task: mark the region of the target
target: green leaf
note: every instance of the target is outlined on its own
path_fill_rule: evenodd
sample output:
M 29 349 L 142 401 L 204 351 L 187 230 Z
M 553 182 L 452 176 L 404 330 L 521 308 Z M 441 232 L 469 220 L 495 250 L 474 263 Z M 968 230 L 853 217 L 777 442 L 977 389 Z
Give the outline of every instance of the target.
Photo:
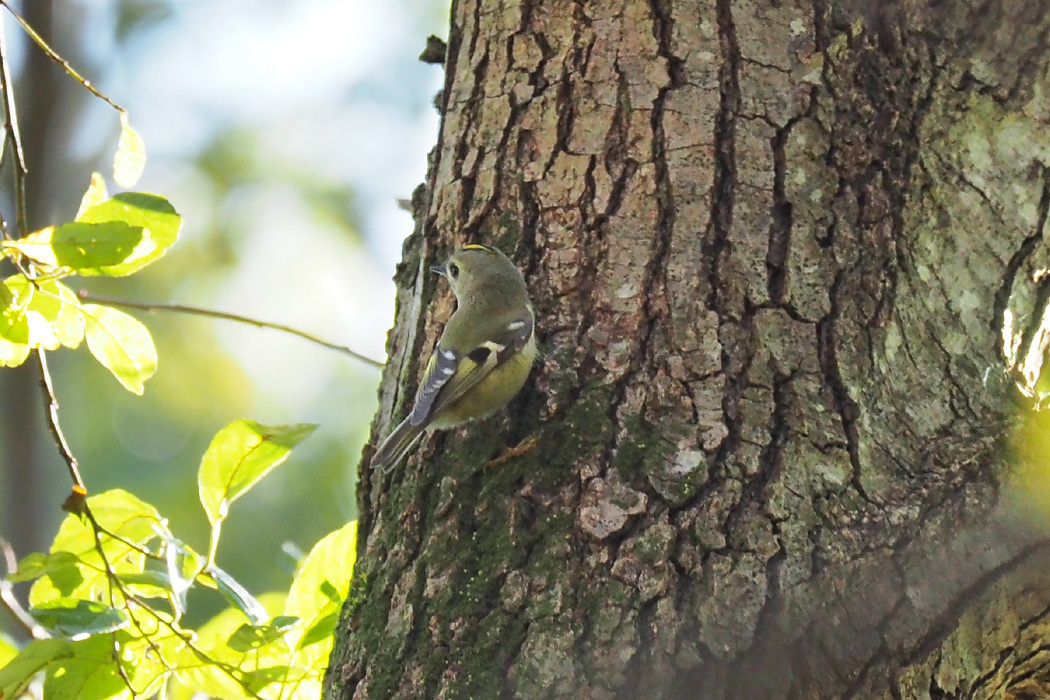
M 91 207 L 76 218 L 77 222 L 93 224 L 109 222 L 121 222 L 131 227 L 144 228 L 144 241 L 149 240 L 148 245 L 144 243 L 137 248 L 134 255 L 121 264 L 107 268 L 105 274 L 115 276 L 131 274 L 159 258 L 175 243 L 181 223 L 181 217 L 167 200 L 157 195 L 145 193 L 128 192 L 119 194 L 104 202 Z
M 75 647 L 73 643 L 62 639 L 33 640 L 9 662 L 0 668 L 0 698 L 18 698 L 29 684 L 37 673 L 59 660 L 72 658 Z
M 81 211 L 74 222 L 49 227 L 33 232 L 18 240 L 0 242 L 3 249 L 13 249 L 42 266 L 67 269 L 86 276 L 123 276 L 130 275 L 163 256 L 177 239 L 181 218 L 169 202 L 162 197 L 145 193 L 121 193 L 106 201 L 93 203 L 104 190 L 104 185 L 95 186 L 94 181 L 82 200 Z
M 287 663 L 290 651 L 281 639 L 248 654 L 234 651 L 227 645 L 227 641 L 244 622 L 244 613 L 234 608 L 227 608 L 208 621 L 197 630 L 195 647 L 214 660 L 246 672 L 262 667 L 274 666 Z M 206 695 L 224 698 L 247 698 L 247 692 L 217 665 L 203 663 L 192 651 L 184 647 L 180 649 L 176 658 L 175 677 L 179 685 L 192 691 Z M 283 601 L 273 594 L 265 594 L 260 600 L 268 610 L 278 610 Z M 181 693 L 178 688 L 173 697 L 189 698 L 192 693 Z M 265 693 L 262 697 L 289 697 L 275 693 Z
M 138 596 L 146 598 L 167 598 L 172 592 L 171 580 L 165 572 L 152 570 L 140 572 L 135 572 L 119 575 L 118 578 L 122 584 Z
M 79 220 L 82 215 L 89 209 L 94 206 L 100 204 L 106 200 L 108 196 L 104 179 L 98 172 L 94 172 L 91 177 L 88 188 L 82 198 L 75 220 Z
M 0 634 L 0 669 L 7 665 L 10 661 L 16 657 L 19 651 L 10 638 L 3 634 Z M 0 697 L 6 697 L 1 692 Z
M 148 231 L 140 226 L 131 226 L 119 220 L 99 223 L 73 222 L 46 228 L 29 234 L 20 240 L 9 243 L 7 247 L 14 248 L 40 265 L 56 268 L 66 268 L 84 276 L 123 276 L 140 269 L 143 265 L 134 265 L 132 261 L 145 257 L 156 248 Z
M 7 580 L 14 582 L 24 582 L 33 580 L 45 575 L 50 575 L 62 570 L 71 568 L 75 570 L 80 563 L 80 559 L 72 552 L 60 551 L 50 554 L 35 552 L 30 554 L 19 561 L 17 570 L 7 576 Z
M 27 341 L 29 348 L 41 347 L 48 350 L 54 350 L 61 346 L 77 347 L 84 337 L 84 324 L 79 312 L 80 304 L 74 292 L 56 280 L 32 282 L 19 273 L 3 281 L 6 293 L 17 299 L 29 331 Z
M 122 111 L 120 115 L 121 127 L 121 133 L 118 144 L 118 148 L 114 160 L 114 169 L 113 173 L 115 182 L 123 187 L 129 188 L 134 186 L 140 178 L 145 165 L 146 157 L 144 144 L 139 136 L 129 124 L 127 113 Z
M 233 651 L 225 643 L 244 622 L 244 614 L 235 608 L 226 608 L 207 621 L 197 629 L 195 637 L 197 641 L 196 647 L 205 652 L 213 659 L 224 663 L 235 664 L 240 660 L 242 655 Z M 191 665 L 198 660 L 191 650 L 183 649 L 178 652 L 184 664 Z
M 250 670 L 242 674 L 242 678 L 253 693 L 261 693 L 268 685 L 281 680 L 288 674 L 289 668 L 287 665 L 277 665 Z
M 316 620 L 301 636 L 298 642 L 298 648 L 304 648 L 327 639 L 331 643 L 331 637 L 333 634 L 339 618 L 339 612 L 334 610 Z
M 157 534 L 164 542 L 164 552 L 166 572 L 165 576 L 168 581 L 168 590 L 171 595 L 171 602 L 180 614 L 185 613 L 187 608 L 186 594 L 195 581 L 196 576 L 202 564 L 202 558 L 191 548 L 176 538 L 165 529 L 160 529 Z
M 279 616 L 262 625 L 255 625 L 243 624 L 237 629 L 226 643 L 232 649 L 243 653 L 257 649 L 279 639 L 293 625 L 298 622 L 298 618 L 286 616 Z
M 111 490 L 87 499 L 87 503 L 101 528 L 121 538 L 117 539 L 106 534 L 101 534 L 101 546 L 111 569 L 117 575 L 143 572 L 145 555 L 136 548 L 145 548 L 156 536 L 155 531 L 163 526 L 160 517 L 154 508 L 123 490 Z M 60 572 L 73 571 L 81 575 L 79 580 L 72 588 L 65 582 L 56 580 L 54 571 L 36 581 L 29 593 L 29 603 L 35 607 L 59 597 L 73 597 L 90 600 L 107 600 L 112 588 L 104 572 L 103 562 L 96 548 L 94 534 L 90 524 L 71 514 L 63 522 L 51 546 L 51 553 L 70 552 L 82 562 L 74 567 L 59 569 Z
M 140 631 L 130 627 L 116 634 L 117 638 L 121 645 L 121 664 L 131 680 L 131 685 L 136 689 L 138 698 L 154 698 L 170 675 L 170 664 L 174 663 L 181 649 L 185 647 L 185 641 L 165 626 L 149 629 L 149 636 L 136 636 Z
M 145 326 L 129 315 L 109 307 L 86 303 L 81 308 L 86 327 L 86 336 L 89 349 L 99 362 L 111 372 L 125 388 L 140 396 L 144 390 L 144 382 L 155 373 L 157 362 L 157 353 L 151 337 Z
M 0 286 L 0 366 L 17 366 L 22 364 L 28 356 L 30 348 L 29 342 L 30 334 L 29 324 L 26 314 L 26 308 L 30 300 L 29 296 L 21 292 L 14 280 L 22 278 L 19 274 L 4 281 Z
M 237 581 L 225 571 L 213 564 L 206 569 L 206 573 L 214 580 L 221 593 L 254 624 L 258 625 L 267 619 L 268 615 L 261 603 L 257 600 Z
M 55 279 L 40 283 L 40 288 L 31 305 L 31 311 L 37 311 L 49 321 L 53 332 L 59 343 L 65 347 L 77 348 L 84 337 L 84 322 L 81 312 L 81 305 L 75 292 Z
M 58 659 L 48 667 L 44 682 L 43 695 L 48 700 L 104 700 L 125 695 L 126 687 L 118 672 L 118 662 L 114 655 L 113 642 L 109 637 L 95 637 L 72 643 L 73 656 Z
M 208 698 L 221 698 L 225 700 L 242 700 L 250 697 L 240 685 L 217 665 L 208 664 L 189 658 L 177 664 L 173 674 L 177 683 L 171 697 L 178 698 L 196 698 L 202 696 Z
M 43 602 L 31 608 L 29 612 L 39 623 L 65 636 L 75 639 L 103 633 L 113 632 L 127 625 L 129 620 L 123 611 L 94 601 L 66 598 L 59 598 Z
M 8 339 L 0 331 L 0 366 L 15 367 L 19 366 L 24 363 L 28 356 L 29 352 L 29 348 L 28 344 L 24 343 L 13 342 Z M 4 324 L 4 319 L 0 316 L 0 326 Z
M 286 426 L 264 426 L 253 421 L 242 419 L 229 424 L 216 434 L 202 459 L 198 476 L 200 500 L 213 526 L 225 517 L 231 504 L 274 468 L 286 459 L 291 449 L 315 430 L 317 425 L 301 424 Z
M 315 545 L 304 560 L 292 583 L 283 614 L 300 618 L 304 621 L 288 634 L 288 643 L 294 649 L 301 649 L 324 639 L 331 643 L 331 634 L 341 606 L 348 593 L 356 555 L 357 522 L 352 521 L 340 529 L 326 536 Z

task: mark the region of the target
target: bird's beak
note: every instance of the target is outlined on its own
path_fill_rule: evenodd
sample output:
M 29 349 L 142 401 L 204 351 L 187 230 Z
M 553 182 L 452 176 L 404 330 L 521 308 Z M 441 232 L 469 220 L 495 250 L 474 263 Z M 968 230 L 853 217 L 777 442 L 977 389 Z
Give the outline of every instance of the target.
M 442 276 L 447 276 L 447 274 L 445 265 L 435 265 L 430 267 L 431 271 L 438 274 Z

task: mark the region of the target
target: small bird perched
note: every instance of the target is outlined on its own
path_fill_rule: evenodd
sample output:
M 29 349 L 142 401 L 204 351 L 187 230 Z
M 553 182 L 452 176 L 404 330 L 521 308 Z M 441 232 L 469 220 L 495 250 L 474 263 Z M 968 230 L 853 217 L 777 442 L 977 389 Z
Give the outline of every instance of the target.
M 435 266 L 430 269 L 446 277 L 457 299 L 457 308 L 448 321 L 429 361 L 410 413 L 378 446 L 370 464 L 372 468 L 387 471 L 396 465 L 426 431 L 445 429 L 492 414 L 518 393 L 529 375 L 536 353 L 534 314 L 523 276 L 516 266 L 498 249 L 472 243 L 455 252 L 443 266 Z

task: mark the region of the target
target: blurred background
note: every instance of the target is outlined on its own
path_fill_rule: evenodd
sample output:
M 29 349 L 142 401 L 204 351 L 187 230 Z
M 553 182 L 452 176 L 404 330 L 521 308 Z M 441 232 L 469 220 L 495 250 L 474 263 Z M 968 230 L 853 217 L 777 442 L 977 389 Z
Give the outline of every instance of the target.
M 425 177 L 426 155 L 436 139 L 438 119 L 431 102 L 442 81 L 441 68 L 417 61 L 428 34 L 446 35 L 449 0 L 111 0 L 31 0 L 11 3 L 94 85 L 127 110 L 148 151 L 146 171 L 136 189 L 165 195 L 184 218 L 179 242 L 166 257 L 132 278 L 69 282 L 101 296 L 199 306 L 287 324 L 383 360 L 386 332 L 393 321 L 393 272 L 412 219 L 396 205 Z M 176 314 L 127 310 L 150 327 L 160 363 L 142 398 L 128 393 L 84 350 L 49 353 L 62 422 L 91 494 L 122 487 L 158 508 L 178 537 L 205 551 L 208 529 L 196 490 L 196 467 L 212 436 L 228 422 L 245 416 L 266 424 L 314 422 L 321 426 L 283 465 L 234 506 L 224 529 L 217 562 L 255 593 L 287 588 L 296 553 L 356 516 L 354 487 L 358 457 L 374 411 L 379 371 L 347 356 L 272 330 Z M 17 108 L 29 169 L 29 223 L 32 230 L 72 219 L 93 170 L 109 178 L 120 125 L 115 110 L 92 96 L 27 41 L 17 22 L 5 14 L 4 31 L 16 85 Z M 34 361 L 20 369 L 0 371 L 0 533 L 20 556 L 46 550 L 64 514 L 58 508 L 71 487 L 65 466 L 47 429 Z M 8 167 L 0 181 L 1 212 L 13 220 Z M 218 599 L 201 602 L 192 613 L 205 618 L 222 604 Z M 0 631 L 17 632 L 0 612 Z

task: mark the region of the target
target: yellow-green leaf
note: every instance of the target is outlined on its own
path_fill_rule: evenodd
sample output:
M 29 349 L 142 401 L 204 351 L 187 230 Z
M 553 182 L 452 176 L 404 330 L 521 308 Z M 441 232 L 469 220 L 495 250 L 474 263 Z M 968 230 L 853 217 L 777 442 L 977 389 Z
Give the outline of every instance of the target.
M 48 666 L 43 687 L 43 696 L 49 700 L 107 700 L 120 697 L 126 687 L 119 673 L 113 650 L 114 642 L 107 634 L 72 642 L 73 654 L 67 658 L 60 658 Z
M 290 652 L 280 639 L 248 654 L 235 651 L 228 646 L 227 641 L 243 623 L 245 618 L 242 612 L 234 608 L 227 608 L 197 629 L 195 637 L 195 647 L 206 654 L 209 658 L 237 669 L 239 675 L 265 668 L 287 663 Z M 184 646 L 175 658 L 174 676 L 178 684 L 187 689 L 213 697 L 231 699 L 251 697 L 247 691 L 217 664 L 203 663 L 197 655 Z M 275 594 L 260 595 L 260 601 L 267 610 L 279 611 L 283 601 Z M 177 687 L 172 697 L 190 697 Z M 278 693 L 259 693 L 263 697 L 289 697 Z
M 172 205 L 165 198 L 154 194 L 134 192 L 124 192 L 92 207 L 77 217 L 76 221 L 87 223 L 101 223 L 111 221 L 120 221 L 132 226 L 140 226 L 151 231 L 159 247 L 166 249 L 176 240 L 178 231 L 181 224 L 181 218 Z
M 126 626 L 129 622 L 129 618 L 122 610 L 99 602 L 73 598 L 59 598 L 41 602 L 28 611 L 40 624 L 63 635 L 76 639 L 98 634 L 113 632 Z
M 81 308 L 85 322 L 87 343 L 90 351 L 129 391 L 141 395 L 144 390 L 144 383 L 156 371 L 157 355 L 151 336 L 145 326 L 129 315 L 112 308 L 93 304 L 85 304 Z
M 72 553 L 76 559 L 54 559 L 55 565 L 33 584 L 29 596 L 29 604 L 36 606 L 59 597 L 71 597 L 108 601 L 112 586 L 106 575 L 101 556 L 98 552 L 91 524 L 71 514 L 65 518 L 50 548 L 52 557 L 60 552 Z M 87 503 L 97 521 L 107 532 L 119 536 L 117 540 L 109 535 L 102 535 L 102 547 L 112 571 L 118 575 L 143 572 L 146 556 L 138 550 L 157 537 L 156 532 L 162 529 L 162 521 L 156 509 L 126 491 L 115 489 L 88 498 Z
M 52 554 L 37 552 L 31 553 L 19 561 L 17 570 L 9 574 L 7 579 L 12 582 L 23 582 L 30 581 L 45 575 L 49 575 L 67 568 L 76 567 L 82 563 L 75 554 L 65 551 L 60 551 Z
M 56 280 L 40 284 L 43 294 L 38 294 L 38 297 L 57 299 L 58 303 L 57 315 L 53 317 L 52 322 L 55 334 L 62 345 L 71 348 L 77 348 L 84 337 L 84 322 L 81 312 L 81 305 L 76 293 Z
M 73 348 L 78 346 L 84 335 L 83 320 L 79 312 L 80 304 L 74 292 L 56 280 L 39 281 L 34 284 L 21 275 L 14 275 L 3 282 L 8 293 L 19 299 L 29 331 L 27 341 L 29 348 L 41 347 L 48 350 L 55 350 L 61 345 Z
M 126 112 L 120 112 L 121 132 L 118 144 L 118 148 L 114 160 L 114 180 L 118 185 L 128 188 L 133 187 L 138 181 L 143 171 L 146 159 L 145 148 L 142 140 L 137 133 L 130 125 Z
M 236 420 L 224 428 L 214 437 L 202 460 L 198 476 L 200 499 L 212 525 L 226 517 L 229 505 L 242 495 L 270 471 L 284 461 L 292 448 L 316 429 L 314 424 L 300 424 L 288 426 L 265 426 L 250 420 Z
M 93 172 L 91 178 L 89 185 L 83 196 L 75 219 L 79 219 L 88 209 L 105 201 L 108 196 L 104 179 L 99 172 Z
M 185 641 L 165 626 L 160 626 L 146 636 L 130 635 L 138 629 L 127 628 L 116 635 L 122 641 L 122 664 L 140 698 L 166 697 L 156 695 L 171 674 L 168 664 L 173 662 L 177 656 L 179 649 L 185 647 Z
M 18 653 L 18 649 L 8 636 L 0 633 L 0 668 L 2 668 L 8 664 Z
M 13 281 L 21 276 L 16 275 L 4 281 L 0 286 L 0 366 L 17 366 L 23 363 L 28 356 L 30 348 L 29 342 L 30 332 L 26 311 L 30 297 L 22 292 L 21 287 Z
M 300 618 L 301 622 L 287 634 L 289 647 L 299 649 L 324 639 L 328 639 L 328 645 L 318 650 L 319 657 L 325 658 L 330 649 L 331 634 L 343 603 L 348 593 L 356 556 L 357 521 L 352 521 L 340 529 L 327 535 L 314 546 L 302 563 L 289 590 L 284 615 Z
M 32 232 L 17 240 L 2 242 L 4 249 L 13 249 L 31 259 L 34 263 L 51 267 L 57 267 L 58 263 L 51 245 L 52 236 L 56 227 L 52 226 Z
M 119 276 L 129 273 L 127 264 L 146 257 L 153 253 L 156 247 L 148 231 L 140 227 L 128 225 L 122 222 L 107 222 L 95 224 L 72 222 L 57 227 L 53 226 L 33 232 L 19 240 L 8 243 L 7 247 L 16 249 L 39 265 L 55 268 L 64 268 L 86 276 L 104 275 Z
M 94 201 L 104 194 L 104 185 L 95 186 L 94 182 L 85 195 L 76 221 L 35 231 L 16 241 L 6 241 L 1 244 L 6 249 L 15 250 L 42 266 L 68 270 L 84 275 L 126 276 L 135 272 L 161 257 L 176 241 L 181 219 L 170 203 L 160 196 L 143 193 L 122 193 L 102 202 Z
M 235 579 L 219 567 L 213 564 L 206 569 L 205 573 L 212 578 L 219 590 L 235 608 L 239 610 L 254 624 L 261 624 L 267 617 L 266 609 L 262 605 L 248 590 Z
M 37 673 L 62 659 L 71 659 L 75 654 L 76 648 L 72 642 L 60 639 L 32 640 L 15 658 L 0 668 L 0 698 L 18 698 Z
M 226 643 L 232 650 L 245 653 L 261 648 L 279 639 L 297 622 L 298 618 L 283 616 L 278 616 L 269 621 L 259 625 L 243 624 L 237 629 Z

